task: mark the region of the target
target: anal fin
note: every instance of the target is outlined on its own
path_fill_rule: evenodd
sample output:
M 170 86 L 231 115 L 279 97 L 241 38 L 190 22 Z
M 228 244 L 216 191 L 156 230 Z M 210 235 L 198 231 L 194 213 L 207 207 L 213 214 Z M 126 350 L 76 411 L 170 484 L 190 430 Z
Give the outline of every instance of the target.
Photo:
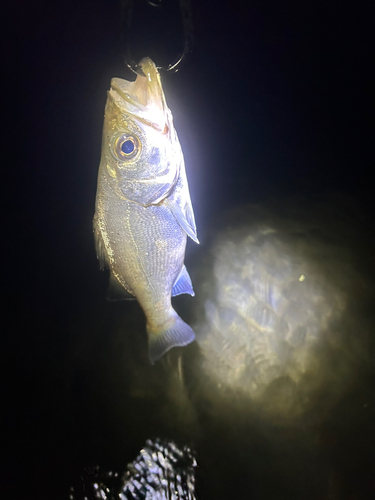
M 192 284 L 191 279 L 185 266 L 184 265 L 180 273 L 177 278 L 175 283 L 172 289 L 172 297 L 175 296 L 182 294 L 190 294 L 191 296 L 195 296 L 195 295 Z
M 109 285 L 106 298 L 110 301 L 131 300 L 135 300 L 135 297 L 123 287 L 113 275 L 114 274 L 110 273 Z

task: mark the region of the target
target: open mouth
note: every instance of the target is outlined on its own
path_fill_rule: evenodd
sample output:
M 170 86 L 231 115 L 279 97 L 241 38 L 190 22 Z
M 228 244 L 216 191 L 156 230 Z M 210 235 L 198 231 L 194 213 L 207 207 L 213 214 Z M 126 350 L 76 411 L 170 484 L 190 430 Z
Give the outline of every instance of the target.
M 110 93 L 124 110 L 135 118 L 152 127 L 159 132 L 165 133 L 167 125 L 167 108 L 159 74 L 155 65 L 150 58 L 144 58 L 140 61 L 139 66 L 145 75 L 138 74 L 136 80 L 133 82 L 118 78 L 112 78 Z

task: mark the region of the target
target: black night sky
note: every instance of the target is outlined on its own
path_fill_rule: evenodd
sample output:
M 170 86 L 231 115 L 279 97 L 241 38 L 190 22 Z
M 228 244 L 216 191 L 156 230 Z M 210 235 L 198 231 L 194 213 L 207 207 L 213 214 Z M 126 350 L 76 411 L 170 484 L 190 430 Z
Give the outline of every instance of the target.
M 375 497 L 375 396 L 375 369 L 370 359 L 363 379 L 358 378 L 324 418 L 304 422 L 303 426 L 277 429 L 277 446 L 256 436 L 262 425 L 254 418 L 249 448 L 241 448 L 241 411 L 229 418 L 208 416 L 196 400 L 200 432 L 190 432 L 168 406 L 172 404 L 154 380 L 165 377 L 162 367 L 149 368 L 143 313 L 135 303 L 109 305 L 105 300 L 107 276 L 99 271 L 93 242 L 92 227 L 106 93 L 112 76 L 133 79 L 124 61 L 129 41 L 135 59 L 150 55 L 160 66 L 176 60 L 184 40 L 177 0 L 161 0 L 162 7 L 152 7 L 145 1 L 137 0 L 129 34 L 119 0 L 41 2 L 5 2 L 2 69 L 3 92 L 2 231 L 3 271 L 2 376 L 5 464 L 2 469 L 2 498 L 64 499 L 84 466 L 125 469 L 148 437 L 165 436 L 190 445 L 197 450 L 199 465 L 197 495 L 201 500 L 226 498 L 251 499 L 367 499 Z M 161 72 L 166 97 L 181 141 L 201 246 L 188 242 L 186 261 L 198 291 L 195 299 L 179 298 L 177 306 L 192 323 L 200 303 L 200 270 L 217 233 L 226 227 L 225 218 L 230 211 L 249 204 L 266 205 L 270 199 L 301 198 L 304 202 L 335 193 L 355 208 L 363 238 L 349 250 L 361 246 L 355 262 L 368 257 L 361 271 L 366 287 L 374 284 L 375 268 L 372 262 L 374 202 L 372 172 L 374 166 L 373 113 L 374 10 L 372 2 L 254 2 L 191 0 L 195 45 L 177 73 Z M 320 440 L 310 461 L 296 442 L 305 440 L 302 427 Z M 152 378 L 144 397 L 132 390 L 135 381 Z M 123 323 L 129 334 L 121 341 L 114 332 Z M 287 473 L 279 468 L 284 450 L 290 463 Z M 371 354 L 375 339 L 370 336 L 367 349 Z M 222 437 L 220 452 L 213 451 Z M 224 436 L 226 427 L 235 437 Z M 301 459 L 303 472 L 295 465 Z M 259 455 L 262 466 L 254 466 Z

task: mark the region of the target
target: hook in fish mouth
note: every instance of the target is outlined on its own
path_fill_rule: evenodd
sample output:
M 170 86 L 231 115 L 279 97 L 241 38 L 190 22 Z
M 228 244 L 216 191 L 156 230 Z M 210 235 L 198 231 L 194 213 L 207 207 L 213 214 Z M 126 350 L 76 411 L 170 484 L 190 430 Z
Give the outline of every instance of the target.
M 168 130 L 168 111 L 158 69 L 154 63 L 149 57 L 144 57 L 137 65 L 138 72 L 136 80 L 132 82 L 119 78 L 112 78 L 111 83 L 110 95 L 113 97 L 120 107 L 124 109 L 138 120 L 152 127 L 159 132 L 164 133 Z
M 156 66 L 157 69 L 175 73 L 179 71 L 181 65 L 188 52 L 192 51 L 191 50 L 190 48 L 186 48 L 182 54 L 180 56 L 174 63 L 170 63 L 166 68 L 162 66 Z M 145 76 L 142 69 L 138 64 L 133 61 L 130 62 L 126 59 L 124 59 L 126 65 L 134 74 L 142 76 Z
M 180 70 L 182 64 L 186 59 L 189 53 L 191 53 L 194 43 L 194 29 L 192 17 L 191 0 L 178 0 L 180 15 L 182 23 L 182 30 L 183 48 L 178 57 L 172 62 L 165 67 L 161 66 L 157 66 L 157 70 L 162 70 L 174 73 Z M 141 74 L 132 54 L 132 45 L 130 37 L 131 27 L 133 20 L 134 8 L 135 0 L 122 0 L 121 4 L 123 12 L 122 17 L 126 34 L 124 38 L 126 42 L 126 54 L 124 58 L 125 63 L 128 68 L 137 75 Z M 163 0 L 146 0 L 146 4 L 153 9 L 163 7 Z M 157 36 L 168 37 L 166 33 L 161 33 Z M 169 44 L 169 40 L 165 39 Z
M 146 77 L 146 76 L 143 71 L 142 68 L 139 63 L 134 65 L 133 67 L 128 63 L 125 60 L 125 62 L 129 69 L 130 69 L 138 76 Z

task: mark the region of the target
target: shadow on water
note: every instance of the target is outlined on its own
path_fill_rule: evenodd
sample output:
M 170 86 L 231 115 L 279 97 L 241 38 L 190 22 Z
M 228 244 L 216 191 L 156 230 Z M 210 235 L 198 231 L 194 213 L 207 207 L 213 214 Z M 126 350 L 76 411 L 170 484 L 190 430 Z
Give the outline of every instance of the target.
M 70 410 L 79 434 L 80 457 L 75 467 L 100 464 L 103 469 L 124 471 L 127 463 L 134 460 L 147 439 L 163 438 L 192 448 L 197 454 L 197 496 L 204 499 L 237 498 L 275 499 L 290 498 L 322 499 L 369 498 L 375 494 L 373 467 L 375 400 L 373 393 L 374 371 L 372 359 L 374 314 L 372 304 L 374 285 L 374 268 L 371 251 L 373 240 L 367 220 L 347 198 L 336 196 L 312 200 L 294 199 L 272 201 L 264 206 L 242 206 L 231 212 L 213 228 L 210 242 L 199 261 L 188 264 L 196 290 L 195 299 L 178 297 L 175 301 L 176 310 L 196 329 L 197 342 L 185 348 L 174 349 L 153 367 L 148 360 L 143 314 L 137 303 L 104 304 L 90 319 L 83 317 L 72 333 L 69 385 Z

